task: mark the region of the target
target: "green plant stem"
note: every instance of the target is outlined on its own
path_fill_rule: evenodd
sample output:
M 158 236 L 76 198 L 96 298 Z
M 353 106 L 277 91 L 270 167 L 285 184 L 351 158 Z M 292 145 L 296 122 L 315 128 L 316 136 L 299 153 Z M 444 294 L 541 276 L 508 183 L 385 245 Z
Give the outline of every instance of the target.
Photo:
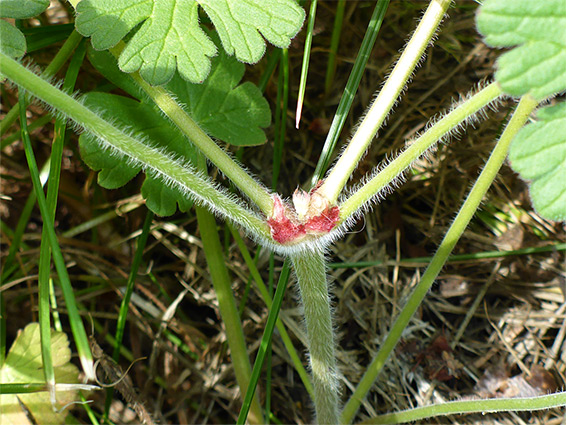
M 366 114 L 346 148 L 335 165 L 325 179 L 323 185 L 319 188 L 318 193 L 326 197 L 332 205 L 336 202 L 339 195 L 349 179 L 358 162 L 366 151 L 373 138 L 389 113 L 425 51 L 452 0 L 432 0 L 415 31 L 386 82 Z
M 438 416 L 455 415 L 460 415 L 466 413 L 481 413 L 483 414 L 509 411 L 512 412 L 540 410 L 566 406 L 566 392 L 561 392 L 536 397 L 483 399 L 459 401 L 454 401 L 411 409 L 403 411 L 386 414 L 371 418 L 358 424 L 396 424 L 416 421 L 430 418 Z M 487 417 L 485 423 L 491 422 Z
M 164 183 L 172 185 L 213 210 L 228 217 L 245 228 L 257 237 L 267 240 L 271 240 L 269 228 L 263 219 L 235 201 L 228 195 L 217 188 L 209 179 L 205 179 L 190 166 L 176 160 L 162 151 L 147 145 L 129 136 L 125 132 L 111 124 L 73 98 L 48 83 L 0 51 L 1 73 L 31 93 L 67 116 L 96 137 L 102 148 L 109 149 L 114 153 L 127 158 Z
M 83 38 L 75 29 L 71 34 L 57 53 L 51 62 L 40 75 L 43 77 L 52 77 L 63 65 L 71 55 L 74 50 L 82 39 Z M 5 134 L 6 132 L 18 117 L 19 113 L 20 104 L 16 103 L 0 123 L 0 136 Z
M 248 196 L 251 201 L 255 203 L 266 216 L 270 216 L 273 208 L 273 201 L 267 189 L 253 178 L 242 166 L 235 161 L 209 137 L 164 88 L 150 85 L 142 79 L 138 72 L 129 75 L 156 104 L 163 112 L 193 143 L 213 164 L 229 178 L 240 191 Z M 122 41 L 115 47 L 109 50 L 117 59 L 125 45 Z
M 215 218 L 208 210 L 197 206 L 196 210 L 198 226 L 211 279 L 218 301 L 221 317 L 225 327 L 232 362 L 241 394 L 246 394 L 251 379 L 251 367 L 237 306 L 233 295 L 229 273 L 224 259 L 222 247 L 219 237 Z M 254 397 L 250 410 L 250 423 L 257 424 L 263 423 L 262 410 L 257 397 Z M 199 156 L 199 166 L 201 170 L 206 168 L 204 157 Z
M 397 178 L 417 159 L 439 140 L 467 119 L 472 116 L 503 93 L 498 83 L 492 83 L 445 116 L 415 141 L 380 172 L 355 192 L 340 205 L 340 220 L 346 220 L 358 211 L 384 188 Z
M 381 371 L 387 359 L 397 343 L 401 335 L 437 277 L 454 247 L 464 231 L 497 174 L 507 155 L 510 143 L 535 108 L 538 102 L 527 96 L 522 98 L 515 112 L 506 127 L 485 166 L 442 241 L 437 251 L 419 282 L 397 318 L 375 357 L 372 361 L 342 412 L 341 423 L 350 423 L 357 411 L 363 399 L 367 394 Z
M 322 424 L 337 424 L 339 417 L 339 398 L 340 394 L 335 353 L 335 340 L 326 274 L 326 264 L 324 255 L 321 251 L 313 250 L 307 250 L 302 253 L 290 255 L 297 277 L 302 301 L 307 332 L 310 368 L 311 368 L 314 393 L 314 400 L 317 423 Z
M 366 66 L 374 45 L 389 4 L 389 0 L 378 0 L 376 4 L 354 64 L 338 106 L 324 144 L 311 180 L 311 187 L 315 186 L 325 173 L 329 165 L 340 134 L 348 116 Z

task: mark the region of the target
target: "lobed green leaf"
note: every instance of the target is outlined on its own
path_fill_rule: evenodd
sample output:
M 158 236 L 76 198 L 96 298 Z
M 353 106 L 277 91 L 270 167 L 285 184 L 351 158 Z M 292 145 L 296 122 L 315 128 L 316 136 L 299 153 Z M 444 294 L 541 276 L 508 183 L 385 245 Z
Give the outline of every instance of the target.
M 206 78 L 211 68 L 210 58 L 217 54 L 216 46 L 199 25 L 198 16 L 199 2 L 210 17 L 218 32 L 225 50 L 240 60 L 251 64 L 260 60 L 265 50 L 265 42 L 263 37 L 276 46 L 287 47 L 300 28 L 304 19 L 304 11 L 292 0 L 192 0 L 115 0 L 111 2 L 104 0 L 83 0 L 77 6 L 76 28 L 81 34 L 92 37 L 92 46 L 99 51 L 113 47 L 129 33 L 133 34 L 119 58 L 119 68 L 125 72 L 139 71 L 141 76 L 151 85 L 160 85 L 169 82 L 177 69 L 182 78 L 193 83 L 200 83 Z
M 502 55 L 498 61 L 495 77 L 505 92 L 515 96 L 519 96 L 529 93 L 536 99 L 541 100 L 556 93 L 566 91 L 566 19 L 566 2 L 562 0 L 533 1 L 529 0 L 486 0 L 479 9 L 477 20 L 478 31 L 484 35 L 487 44 L 497 47 L 508 47 L 519 46 Z
M 538 121 L 527 125 L 518 133 L 510 148 L 509 158 L 512 168 L 521 175 L 521 177 L 529 181 L 530 194 L 534 207 L 538 213 L 546 218 L 557 221 L 566 220 L 566 103 L 563 102 L 554 106 L 542 108 L 537 113 Z

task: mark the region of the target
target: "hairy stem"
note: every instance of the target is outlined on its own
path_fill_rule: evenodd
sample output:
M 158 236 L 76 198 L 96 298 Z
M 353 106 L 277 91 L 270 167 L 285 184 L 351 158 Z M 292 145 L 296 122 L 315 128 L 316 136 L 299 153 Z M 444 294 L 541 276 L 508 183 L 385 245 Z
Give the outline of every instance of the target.
M 432 0 L 404 51 L 385 84 L 371 106 L 348 145 L 331 171 L 325 179 L 323 185 L 319 188 L 318 193 L 326 197 L 331 204 L 335 203 L 360 159 L 365 152 L 405 86 L 427 47 L 452 0 Z
M 61 48 L 57 53 L 51 62 L 42 73 L 42 77 L 50 77 L 57 73 L 71 55 L 80 42 L 83 38 L 75 29 L 69 36 Z M 0 135 L 3 135 L 13 123 L 18 116 L 19 112 L 20 104 L 18 101 L 6 115 L 2 121 L 0 121 Z
M 443 137 L 467 119 L 475 114 L 503 93 L 498 83 L 492 83 L 448 114 L 428 130 L 380 172 L 360 188 L 355 191 L 340 207 L 340 220 L 344 221 L 358 211 L 384 188 L 397 178 L 415 161 Z
M 258 206 L 261 211 L 267 216 L 272 215 L 273 201 L 267 189 L 253 178 L 243 167 L 234 160 L 211 139 L 186 112 L 182 107 L 164 88 L 150 85 L 141 78 L 138 72 L 128 74 L 139 86 L 156 104 L 163 112 L 193 143 L 214 165 L 234 183 L 236 187 Z M 121 42 L 109 51 L 118 58 L 125 44 Z
M 506 158 L 510 143 L 521 128 L 538 103 L 531 96 L 527 96 L 522 99 L 500 138 L 485 166 L 449 229 L 421 279 L 397 318 L 375 357 L 372 361 L 345 407 L 342 413 L 342 423 L 350 423 L 354 417 L 362 401 L 377 378 L 390 354 L 401 337 L 403 331 L 418 308 L 431 287 L 449 256 L 474 214 Z
M 316 250 L 307 250 L 303 253 L 290 255 L 297 276 L 302 300 L 307 331 L 309 358 L 313 382 L 316 419 L 319 424 L 337 424 L 339 416 L 339 387 L 335 351 L 335 340 L 326 274 L 326 263 L 322 251 Z
M 438 416 L 457 415 L 461 415 L 465 413 L 481 413 L 486 416 L 486 413 L 527 411 L 544 410 L 552 408 L 562 407 L 566 405 L 566 392 L 533 397 L 502 398 L 452 401 L 433 405 L 419 407 L 398 412 L 390 413 L 371 418 L 358 424 L 397 424 L 409 422 L 413 422 Z M 484 423 L 490 422 L 488 418 L 484 416 Z
M 126 158 L 134 164 L 141 166 L 145 171 L 165 184 L 176 187 L 184 193 L 213 210 L 229 218 L 243 227 L 258 238 L 267 241 L 271 240 L 269 228 L 261 218 L 237 202 L 229 195 L 223 192 L 210 181 L 195 171 L 190 165 L 176 160 L 165 152 L 147 145 L 140 141 L 128 135 L 122 130 L 114 126 L 72 97 L 47 82 L 4 54 L 0 52 L 1 73 L 8 78 L 35 96 L 47 103 L 96 137 L 102 148 L 108 149 L 114 154 Z

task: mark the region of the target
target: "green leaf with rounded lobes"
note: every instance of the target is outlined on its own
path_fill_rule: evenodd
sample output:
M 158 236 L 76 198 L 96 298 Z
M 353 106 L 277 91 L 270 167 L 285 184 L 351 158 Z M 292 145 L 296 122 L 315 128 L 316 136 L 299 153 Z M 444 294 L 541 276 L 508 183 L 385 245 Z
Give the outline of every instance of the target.
M 200 3 L 216 27 L 226 51 L 242 61 L 252 63 L 259 61 L 265 50 L 265 39 L 279 47 L 287 47 L 302 25 L 305 13 L 293 0 L 159 0 L 82 0 L 77 7 L 76 29 L 85 36 L 92 36 L 92 46 L 98 50 L 104 50 L 114 46 L 131 32 L 131 36 L 119 58 L 120 69 L 126 72 L 139 71 L 142 78 L 152 85 L 161 85 L 170 81 L 177 69 L 183 79 L 195 83 L 202 83 L 211 69 L 210 59 L 217 54 L 216 46 L 201 27 L 198 20 L 198 8 Z
M 223 47 L 228 54 L 235 55 L 238 60 L 248 63 L 255 63 L 259 61 L 265 52 L 265 43 L 263 37 L 275 46 L 285 48 L 289 46 L 291 38 L 293 38 L 301 27 L 305 17 L 304 10 L 291 0 L 198 0 L 200 4 L 212 21 L 221 39 Z
M 566 101 L 553 106 L 542 108 L 537 113 L 538 120 L 525 126 L 517 135 L 510 148 L 509 158 L 512 168 L 521 175 L 523 179 L 529 181 L 530 194 L 534 207 L 540 215 L 548 219 L 558 221 L 566 220 Z
M 268 127 L 271 122 L 271 112 L 268 103 L 257 86 L 248 81 L 239 85 L 245 71 L 245 66 L 234 58 L 221 51 L 218 57 L 213 59 L 209 78 L 202 84 L 193 84 L 182 79 L 177 74 L 166 87 L 184 107 L 186 111 L 210 136 L 236 146 L 251 146 L 263 144 L 267 141 L 266 136 L 262 128 Z
M 497 47 L 509 47 L 518 46 L 502 55 L 496 63 L 497 69 L 495 77 L 505 92 L 515 96 L 519 96 L 529 93 L 537 100 L 541 100 L 552 95 L 566 90 L 566 18 L 566 0 L 546 0 L 542 1 L 522 0 L 486 0 L 479 9 L 477 20 L 478 31 L 484 35 L 487 44 Z
M 222 51 L 212 60 L 210 76 L 203 84 L 195 84 L 185 81 L 177 74 L 165 87 L 184 108 L 187 112 L 210 136 L 236 146 L 253 146 L 267 142 L 266 135 L 262 129 L 270 125 L 271 113 L 268 103 L 257 86 L 249 82 L 239 84 L 245 71 L 245 66 L 234 58 Z M 93 66 L 111 82 L 144 103 L 152 102 L 146 94 L 133 82 L 131 78 L 120 71 L 114 58 L 110 53 L 89 49 L 87 55 Z M 213 35 L 213 40 L 218 38 Z

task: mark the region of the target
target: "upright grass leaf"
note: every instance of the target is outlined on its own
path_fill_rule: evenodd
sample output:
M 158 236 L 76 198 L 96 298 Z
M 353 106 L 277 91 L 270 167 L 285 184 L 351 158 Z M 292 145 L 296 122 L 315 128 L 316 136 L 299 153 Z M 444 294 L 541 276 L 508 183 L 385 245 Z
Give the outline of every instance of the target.
M 288 106 L 289 84 L 289 58 L 287 49 L 283 49 L 280 58 L 278 86 L 277 101 L 275 112 L 275 136 L 273 158 L 272 185 L 272 189 L 276 190 L 278 180 L 280 171 L 283 152 L 283 146 L 286 132 L 287 110 Z
M 37 128 L 41 128 L 45 126 L 45 125 L 53 120 L 52 114 L 46 114 L 32 122 L 28 126 L 28 130 L 30 133 L 37 129 Z M 8 146 L 15 142 L 15 141 L 19 140 L 20 136 L 19 131 L 17 131 L 2 139 L 0 143 L 0 150 L 4 150 Z M 8 112 L 10 113 L 14 110 L 13 108 Z M 18 113 L 19 111 L 19 102 L 18 105 Z M 2 123 L 5 121 L 3 119 Z
M 73 291 L 70 280 L 53 225 L 53 218 L 42 189 L 37 166 L 30 139 L 26 127 L 26 121 L 25 108 L 21 107 L 20 110 L 22 125 L 22 139 L 31 178 L 41 214 L 43 219 L 43 225 L 47 230 L 47 235 L 51 248 L 53 258 L 60 281 L 69 317 L 71 328 L 79 356 L 84 372 L 88 379 L 94 379 L 94 372 L 92 354 L 89 348 L 88 339 L 81 319 L 78 313 Z
M 151 224 L 153 220 L 154 214 L 148 209 L 138 241 L 127 282 L 125 291 L 120 306 L 116 328 L 116 332 L 112 357 L 115 362 L 119 361 L 122 343 L 130 304 L 131 296 L 134 290 L 135 282 L 142 259 L 144 250 L 146 246 L 150 231 Z M 113 388 L 108 388 L 105 406 L 104 417 L 108 417 L 113 394 Z
M 268 82 L 272 75 L 280 60 L 281 49 L 274 49 L 268 56 L 267 63 L 263 72 L 259 80 L 257 85 L 260 91 L 264 93 Z
M 326 171 L 330 162 L 339 137 L 350 110 L 356 93 L 368 60 L 374 45 L 386 11 L 389 4 L 389 0 L 378 0 L 375 7 L 355 62 L 335 114 L 328 133 L 320 156 L 311 181 L 311 186 L 315 186 L 322 177 Z
M 312 0 L 310 9 L 304 48 L 303 59 L 300 78 L 297 103 L 295 122 L 295 126 L 298 130 L 301 117 L 308 72 L 312 42 L 314 24 L 316 16 L 317 0 Z
M 351 423 L 362 401 L 365 397 L 381 371 L 390 354 L 401 337 L 403 331 L 408 324 L 437 277 L 454 247 L 472 218 L 506 158 L 511 142 L 539 102 L 528 96 L 524 96 L 521 100 L 516 110 L 497 143 L 485 166 L 441 243 L 437 251 L 416 287 L 395 321 L 381 347 L 364 374 L 356 389 L 345 406 L 341 416 L 341 423 Z
M 52 45 L 58 42 L 67 40 L 68 38 L 74 30 L 74 26 L 73 22 L 68 24 L 63 24 L 35 27 L 21 29 L 26 38 L 27 46 L 27 51 L 28 53 L 40 50 L 44 48 Z
M 51 339 L 50 304 L 51 282 L 50 274 L 51 266 L 51 252 L 45 225 L 42 230 L 38 271 L 39 299 L 38 298 L 40 332 L 45 379 L 51 398 L 51 402 L 55 406 L 55 377 L 51 349 Z M 49 211 L 53 220 L 56 213 L 57 201 L 66 128 L 66 119 L 60 117 L 56 120 L 53 140 L 46 200 Z M 78 74 L 86 52 L 86 43 L 82 42 L 77 48 L 70 62 L 62 88 L 67 91 L 73 91 Z M 20 102 L 25 106 L 25 97 L 21 91 Z M 54 227 L 54 222 L 49 223 Z
M 82 39 L 82 36 L 74 30 L 50 63 L 41 74 L 42 77 L 50 77 L 56 74 L 71 55 L 74 50 Z M 16 103 L 0 123 L 0 136 L 5 134 L 6 132 L 17 118 L 19 114 L 19 103 Z M 4 142 L 2 145 L 2 150 L 4 147 Z
M 344 15 L 346 0 L 338 0 L 336 7 L 334 23 L 332 33 L 327 66 L 325 80 L 325 95 L 328 96 L 332 87 L 332 85 L 336 68 L 336 58 L 340 40 Z M 356 67 L 357 59 L 356 60 L 354 67 Z
M 197 206 L 196 210 L 198 225 L 211 280 L 217 297 L 222 320 L 225 326 L 228 343 L 232 362 L 241 394 L 245 394 L 250 385 L 251 368 L 242 327 L 232 289 L 230 276 L 223 256 L 223 252 L 217 229 L 216 219 L 208 210 Z M 263 417 L 258 396 L 252 401 L 250 423 L 257 424 L 263 423 Z M 206 167 L 206 160 L 202 156 L 199 160 L 199 168 L 204 171 Z
M 245 395 L 243 404 L 238 417 L 237 424 L 241 425 L 245 423 L 248 417 L 248 413 L 250 409 L 251 401 L 253 399 L 259 376 L 261 372 L 264 360 L 269 348 L 271 339 L 285 293 L 290 271 L 288 259 L 283 265 L 276 291 L 270 310 L 256 359 L 254 365 L 250 381 L 250 385 Z

